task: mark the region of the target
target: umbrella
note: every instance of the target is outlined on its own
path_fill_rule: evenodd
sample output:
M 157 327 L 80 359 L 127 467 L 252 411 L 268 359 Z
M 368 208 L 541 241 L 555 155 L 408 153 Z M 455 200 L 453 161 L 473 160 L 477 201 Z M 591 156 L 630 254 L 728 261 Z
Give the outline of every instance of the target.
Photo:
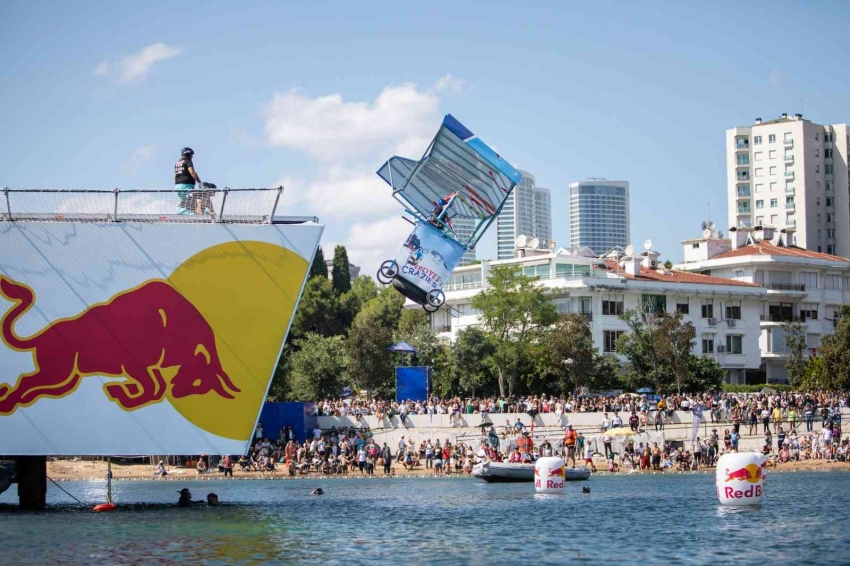
M 646 388 L 641 388 L 637 390 L 637 393 L 642 394 L 646 394 L 653 393 L 653 389 L 644 387 Z
M 400 342 L 386 349 L 392 351 L 415 354 L 418 353 L 417 350 L 405 342 Z
M 619 427 L 617 428 L 609 429 L 603 433 L 603 435 L 613 437 L 621 437 L 630 436 L 639 434 L 628 427 Z

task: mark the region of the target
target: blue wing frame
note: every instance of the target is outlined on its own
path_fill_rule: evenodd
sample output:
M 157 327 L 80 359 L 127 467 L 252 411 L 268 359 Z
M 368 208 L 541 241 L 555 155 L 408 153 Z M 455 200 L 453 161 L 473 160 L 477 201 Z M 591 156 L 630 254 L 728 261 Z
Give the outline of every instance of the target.
M 393 196 L 403 204 L 408 212 L 422 220 L 427 220 L 438 201 L 453 192 L 457 195 L 451 207 L 451 217 L 475 220 L 475 228 L 467 241 L 461 243 L 468 247 L 473 247 L 497 216 L 516 185 L 522 178 L 522 174 L 471 132 L 450 114 L 444 118 L 442 125 L 423 156 L 419 161 L 397 156 L 391 157 L 376 173 L 393 188 Z M 456 238 L 453 230 L 446 231 Z

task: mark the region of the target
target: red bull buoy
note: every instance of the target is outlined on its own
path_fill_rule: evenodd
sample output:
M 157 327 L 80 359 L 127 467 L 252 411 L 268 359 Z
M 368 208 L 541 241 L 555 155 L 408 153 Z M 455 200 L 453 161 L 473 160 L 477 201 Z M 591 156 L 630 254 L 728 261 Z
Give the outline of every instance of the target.
M 721 505 L 734 506 L 756 505 L 760 504 L 764 491 L 763 485 L 765 480 L 766 458 L 763 454 L 754 452 L 728 453 L 719 458 L 716 468 L 716 492 Z
M 537 493 L 559 494 L 563 492 L 565 481 L 566 469 L 564 460 L 559 457 L 541 457 L 535 463 L 535 489 Z

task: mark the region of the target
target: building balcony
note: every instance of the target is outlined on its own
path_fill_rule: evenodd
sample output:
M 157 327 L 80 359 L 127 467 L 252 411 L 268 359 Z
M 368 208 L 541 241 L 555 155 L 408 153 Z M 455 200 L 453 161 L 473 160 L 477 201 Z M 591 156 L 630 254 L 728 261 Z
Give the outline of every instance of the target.
M 796 220 L 787 220 L 786 223 L 786 227 L 796 228 Z
M 748 191 L 744 194 L 743 194 L 739 192 L 737 195 L 737 199 L 741 200 L 742 199 L 747 199 L 751 198 L 751 195 L 749 191 Z
M 744 151 L 749 150 L 749 142 L 746 140 L 738 139 L 737 141 L 736 139 L 735 150 L 738 151 Z
M 768 290 L 779 291 L 805 292 L 806 288 L 805 284 L 787 283 L 767 283 L 765 286 Z
M 578 313 L 583 317 L 589 322 L 593 320 L 593 314 L 590 312 L 585 312 L 581 313 Z
M 744 173 L 739 171 L 737 176 L 737 180 L 740 181 L 750 181 L 750 177 L 748 172 L 745 174 L 741 174 Z
M 784 139 L 783 142 L 784 147 L 793 147 L 794 145 L 793 139 Z
M 736 163 L 736 168 L 745 168 L 750 166 L 750 164 L 749 160 L 738 160 Z
M 439 334 L 440 333 L 450 333 L 452 328 L 451 325 L 435 325 L 433 328 L 434 332 Z
M 792 155 L 785 155 L 784 158 L 784 162 L 787 163 L 794 163 L 794 156 Z
M 793 210 L 796 208 L 795 203 L 786 203 L 785 207 L 787 211 L 788 210 Z
M 793 180 L 795 177 L 795 175 L 793 171 L 787 171 L 784 173 L 784 177 L 789 180 Z
M 798 316 L 787 315 L 771 314 L 760 314 L 760 321 L 763 322 L 779 323 L 788 322 L 805 322 L 805 320 Z
M 788 195 L 795 195 L 795 188 L 793 187 L 786 187 L 785 190 L 785 194 Z

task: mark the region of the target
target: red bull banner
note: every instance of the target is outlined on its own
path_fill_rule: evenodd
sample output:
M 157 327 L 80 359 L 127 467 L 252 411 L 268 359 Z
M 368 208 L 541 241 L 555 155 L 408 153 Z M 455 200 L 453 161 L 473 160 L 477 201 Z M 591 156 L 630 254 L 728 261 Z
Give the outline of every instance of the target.
M 563 459 L 559 457 L 541 457 L 536 460 L 535 465 L 535 491 L 538 493 L 562 493 L 564 488 L 566 471 L 565 463 Z
M 728 453 L 719 458 L 716 469 L 716 490 L 718 499 L 721 505 L 735 506 L 752 505 L 760 504 L 763 494 L 766 465 L 766 458 L 762 453 L 748 452 Z
M 88 224 L 17 222 L 0 226 L 0 403 L 0 455 L 30 455 L 242 454 L 252 435 L 323 228 L 316 225 L 271 225 L 130 223 Z

